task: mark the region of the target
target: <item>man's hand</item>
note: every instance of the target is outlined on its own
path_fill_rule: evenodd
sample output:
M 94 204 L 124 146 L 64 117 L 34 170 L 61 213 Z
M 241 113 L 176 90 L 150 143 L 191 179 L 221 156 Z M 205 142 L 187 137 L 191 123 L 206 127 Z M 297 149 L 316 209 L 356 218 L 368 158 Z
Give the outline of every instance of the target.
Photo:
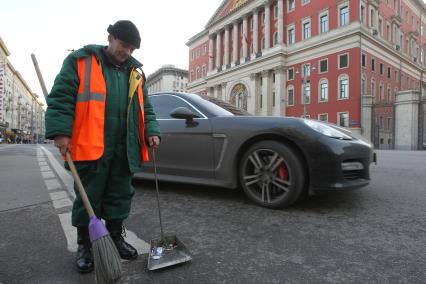
M 151 136 L 147 138 L 148 143 L 149 147 L 155 147 L 157 148 L 160 143 L 160 138 L 157 136 Z
M 70 148 L 71 137 L 60 135 L 61 136 L 56 136 L 54 139 L 54 144 L 59 150 L 62 155 L 64 155 L 66 154 L 66 150 Z

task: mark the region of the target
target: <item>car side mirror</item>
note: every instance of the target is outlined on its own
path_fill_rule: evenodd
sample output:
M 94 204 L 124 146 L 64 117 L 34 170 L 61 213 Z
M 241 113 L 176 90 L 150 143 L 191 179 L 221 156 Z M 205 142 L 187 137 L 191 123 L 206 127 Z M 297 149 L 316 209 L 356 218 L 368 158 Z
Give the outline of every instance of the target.
M 196 115 L 189 109 L 185 107 L 179 107 L 177 108 L 176 108 L 170 112 L 170 116 L 173 118 L 180 119 L 186 119 L 188 123 L 189 122 L 192 122 L 194 117 L 196 117 Z

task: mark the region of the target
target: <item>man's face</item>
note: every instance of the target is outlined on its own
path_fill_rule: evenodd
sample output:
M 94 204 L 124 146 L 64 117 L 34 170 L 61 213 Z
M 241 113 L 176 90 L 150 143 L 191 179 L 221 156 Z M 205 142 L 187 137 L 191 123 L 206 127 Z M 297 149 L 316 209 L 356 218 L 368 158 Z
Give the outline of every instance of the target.
M 111 35 L 108 36 L 109 45 L 107 49 L 107 52 L 110 57 L 113 61 L 116 61 L 113 63 L 121 64 L 125 62 L 131 55 L 136 48 L 136 47 L 115 37 Z

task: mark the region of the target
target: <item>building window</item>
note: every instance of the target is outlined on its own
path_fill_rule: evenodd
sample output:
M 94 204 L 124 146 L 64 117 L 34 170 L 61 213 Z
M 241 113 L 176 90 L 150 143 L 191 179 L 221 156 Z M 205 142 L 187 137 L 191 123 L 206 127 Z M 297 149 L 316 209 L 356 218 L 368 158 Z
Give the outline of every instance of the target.
M 273 39 L 274 45 L 278 44 L 278 32 L 275 32 L 273 35 Z
M 325 14 L 320 16 L 320 33 L 323 33 L 328 32 L 328 14 Z
M 321 80 L 319 86 L 320 86 L 319 91 L 320 92 L 319 97 L 319 101 L 322 102 L 328 101 L 328 84 L 327 80 Z
M 294 90 L 292 86 L 289 86 L 287 92 L 287 100 L 288 106 L 294 106 Z
M 324 60 L 320 60 L 319 66 L 320 66 L 319 74 L 320 73 L 324 73 L 328 71 L 328 59 L 322 59 Z
M 288 3 L 288 10 L 289 12 L 294 10 L 295 8 L 295 0 L 289 0 Z
M 294 27 L 290 27 L 289 29 L 288 27 L 288 37 L 287 41 L 289 45 L 294 44 L 295 42 L 295 31 Z
M 303 39 L 305 40 L 309 38 L 310 38 L 311 34 L 311 24 L 309 19 L 308 21 L 304 22 L 303 25 Z
M 340 22 L 340 26 L 348 25 L 349 23 L 349 6 L 344 6 L 339 9 L 340 16 L 339 14 Z
M 195 71 L 191 70 L 190 75 L 190 80 L 193 81 L 194 81 L 194 72 Z
M 360 18 L 361 16 L 360 20 L 361 18 L 361 23 L 365 24 L 365 8 L 362 4 L 361 6 L 361 13 Z
M 349 95 L 349 81 L 348 77 L 344 76 L 339 79 L 339 99 L 348 99 Z
M 287 74 L 288 80 L 293 80 L 294 78 L 294 70 L 295 69 L 291 68 L 287 70 Z
M 326 113 L 322 113 L 324 114 L 320 114 L 318 115 L 318 119 L 319 121 L 328 122 L 328 114 Z
M 387 93 L 387 101 L 390 102 L 391 102 L 391 91 L 389 87 L 388 86 Z
M 206 76 L 206 65 L 203 65 L 202 68 L 202 78 L 205 78 Z
M 201 68 L 197 67 L 196 68 L 195 80 L 197 80 L 201 77 L 199 77 L 200 73 L 199 75 L 200 69 Z
M 349 127 L 349 116 L 348 112 L 339 112 L 338 115 L 338 125 L 344 127 Z
M 371 71 L 373 71 L 374 73 L 375 69 L 375 59 L 371 59 Z
M 278 6 L 277 3 L 274 7 L 274 19 L 278 19 Z
M 344 55 L 339 55 L 339 69 L 346 68 L 348 67 L 348 54 L 342 54 Z
M 206 55 L 207 53 L 207 45 L 204 45 L 203 50 L 203 55 Z
M 362 67 L 364 67 L 365 69 L 366 65 L 366 55 L 364 54 L 362 54 Z
M 302 6 L 308 4 L 310 1 L 311 0 L 301 0 Z
M 391 69 L 389 66 L 388 68 L 387 71 L 388 69 L 387 75 L 388 79 L 391 79 Z
M 380 84 L 379 90 L 380 94 L 380 101 L 384 101 L 384 89 L 383 84 Z
M 384 73 L 384 67 L 383 63 L 380 63 L 380 75 L 383 75 Z

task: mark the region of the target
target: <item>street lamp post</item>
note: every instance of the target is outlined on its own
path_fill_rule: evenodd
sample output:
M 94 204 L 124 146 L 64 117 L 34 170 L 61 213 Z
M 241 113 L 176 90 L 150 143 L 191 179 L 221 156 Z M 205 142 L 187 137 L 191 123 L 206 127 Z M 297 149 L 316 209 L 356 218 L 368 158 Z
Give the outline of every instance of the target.
M 307 65 L 302 65 L 303 73 L 303 81 L 302 86 L 303 90 L 302 94 L 303 98 L 302 100 L 303 108 L 303 118 L 307 118 L 308 115 L 307 110 L 307 100 L 306 85 L 309 80 L 311 70 L 313 71 L 316 69 L 313 65 L 311 69 L 310 67 L 310 65 L 306 64 Z M 299 74 L 299 72 L 297 69 L 296 74 Z

